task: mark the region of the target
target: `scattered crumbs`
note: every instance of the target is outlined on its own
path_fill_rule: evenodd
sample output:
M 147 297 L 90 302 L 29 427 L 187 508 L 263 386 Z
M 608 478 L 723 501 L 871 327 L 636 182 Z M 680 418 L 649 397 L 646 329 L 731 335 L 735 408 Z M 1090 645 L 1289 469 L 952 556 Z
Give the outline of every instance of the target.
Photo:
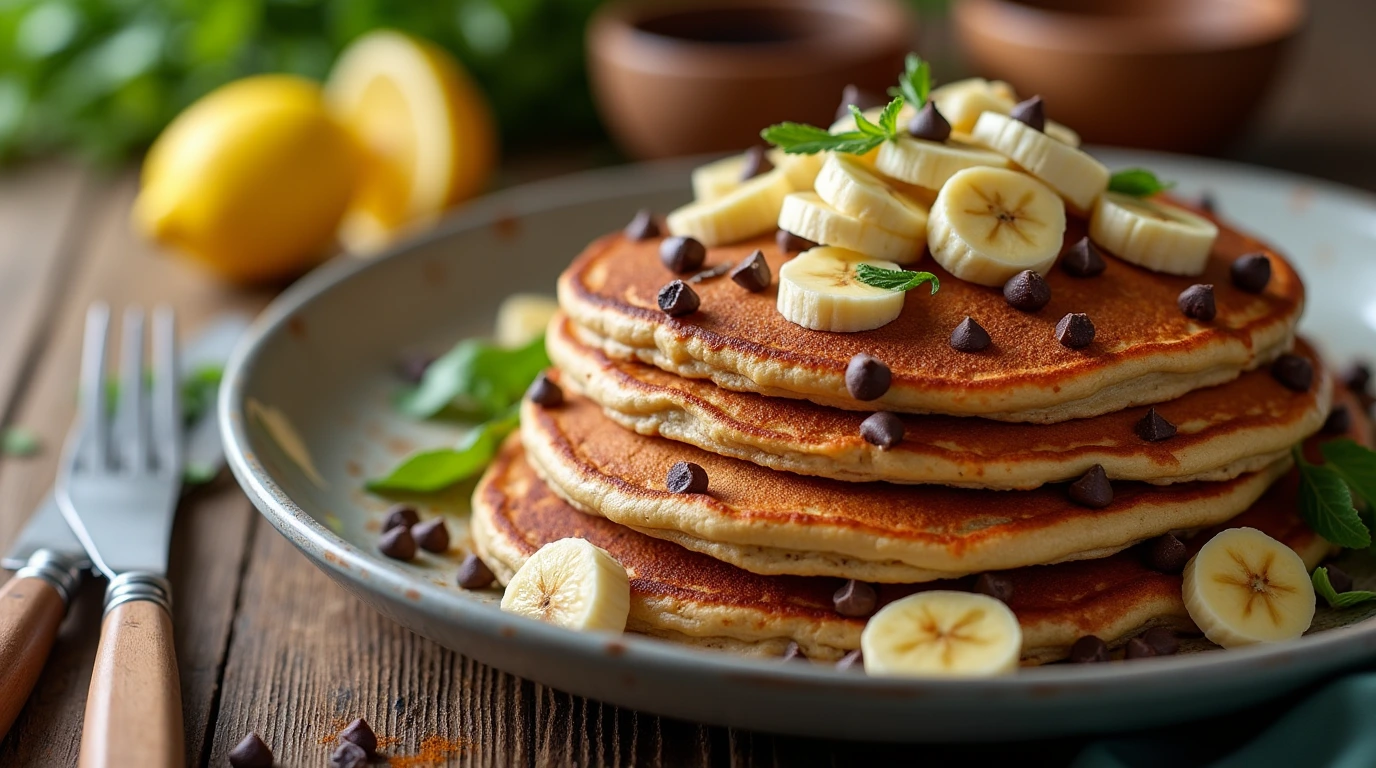
M 363 476 L 363 468 L 359 463 L 353 460 L 348 460 L 345 465 L 346 473 L 351 477 L 357 478 Z
M 31 457 L 40 452 L 41 444 L 37 436 L 31 431 L 21 427 L 9 427 L 0 434 L 0 455 L 18 458 Z
M 460 751 L 466 745 L 463 740 L 456 739 L 452 740 L 444 738 L 438 735 L 429 735 L 422 739 L 418 752 L 412 755 L 392 756 L 388 758 L 388 765 L 392 768 L 438 768 L 446 762 L 451 755 Z

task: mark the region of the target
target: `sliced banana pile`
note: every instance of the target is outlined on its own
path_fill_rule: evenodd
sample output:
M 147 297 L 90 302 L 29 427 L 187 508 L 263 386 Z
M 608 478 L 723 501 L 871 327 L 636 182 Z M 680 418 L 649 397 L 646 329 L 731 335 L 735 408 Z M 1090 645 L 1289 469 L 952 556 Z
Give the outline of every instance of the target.
M 932 208 L 929 224 L 929 244 L 933 259 L 956 277 L 982 285 L 1001 286 L 1015 274 L 1028 269 L 1044 275 L 1054 263 L 1060 250 L 1066 223 L 1064 208 L 1056 194 L 1032 177 L 1007 169 L 979 167 L 960 171 L 942 188 Z
M 605 550 L 579 538 L 566 538 L 546 544 L 529 557 L 507 584 L 501 604 L 501 610 L 574 630 L 624 632 L 629 613 L 630 595 L 628 574 L 623 566 Z

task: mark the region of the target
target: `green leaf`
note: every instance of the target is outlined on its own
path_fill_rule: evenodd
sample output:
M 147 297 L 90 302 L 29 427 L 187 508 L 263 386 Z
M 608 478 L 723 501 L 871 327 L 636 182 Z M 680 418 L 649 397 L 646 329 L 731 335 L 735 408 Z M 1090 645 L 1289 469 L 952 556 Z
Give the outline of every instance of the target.
M 1352 497 L 1347 484 L 1340 474 L 1327 466 L 1309 464 L 1299 457 L 1296 451 L 1301 477 L 1301 513 L 1307 525 L 1326 540 L 1341 547 L 1357 549 L 1369 547 L 1372 542 L 1371 535 L 1353 504 Z
M 884 128 L 870 121 L 856 105 L 849 105 L 850 112 L 856 123 L 857 131 L 866 136 L 873 137 L 877 137 L 882 140 L 892 137 L 889 133 L 884 130 Z M 885 113 L 888 109 L 887 105 L 884 111 Z
M 1132 168 L 1113 173 L 1110 179 L 1108 189 L 1111 191 L 1135 197 L 1148 197 L 1169 189 L 1175 186 L 1174 182 L 1163 182 L 1156 177 L 1154 173 L 1148 170 L 1139 168 Z
M 376 492 L 398 492 L 435 493 L 473 476 L 483 470 L 492 460 L 504 439 L 518 424 L 518 409 L 512 406 L 506 414 L 473 428 L 456 447 L 420 451 L 408 457 L 385 477 L 367 482 L 368 490 Z
M 898 88 L 889 88 L 889 96 L 901 96 L 910 104 L 919 109 L 925 105 L 930 92 L 931 84 L 930 64 L 913 53 L 908 53 L 905 62 L 905 72 L 901 75 Z
M 891 139 L 897 136 L 898 130 L 898 116 L 904 104 L 904 97 L 900 96 L 895 98 L 886 105 L 879 116 L 879 126 L 885 134 L 886 139 Z
M 200 463 L 189 463 L 183 469 L 183 480 L 186 485 L 203 485 L 212 481 L 219 475 L 219 468 L 213 465 Z
M 1361 445 L 1350 439 L 1342 439 L 1324 443 L 1321 447 L 1321 451 L 1327 462 L 1325 466 L 1332 468 L 1346 481 L 1354 495 L 1360 497 L 1370 506 L 1376 507 L 1376 452 Z
M 430 418 L 449 408 L 490 417 L 500 414 L 520 399 L 526 389 L 539 373 L 550 365 L 542 335 L 520 348 L 505 348 L 480 339 L 470 339 L 463 341 L 428 367 L 419 387 L 403 396 L 397 405 L 402 412 L 415 418 Z
M 214 407 L 223 375 L 223 367 L 208 365 L 193 371 L 182 380 L 182 407 L 184 423 L 190 425 L 199 422 Z
M 833 134 L 824 129 L 800 123 L 786 122 L 768 127 L 761 132 L 761 137 L 768 142 L 782 149 L 786 154 L 814 154 L 826 151 L 832 151 L 848 154 L 864 154 L 875 148 L 884 140 L 882 136 L 869 135 L 857 130 Z
M 1337 593 L 1331 584 L 1326 568 L 1320 566 L 1312 573 L 1312 584 L 1317 595 L 1325 600 L 1330 607 L 1342 609 L 1376 600 L 1376 592 L 1360 590 Z
M 41 448 L 41 443 L 38 437 L 32 432 L 21 427 L 9 427 L 0 434 L 0 455 L 17 458 L 31 457 L 37 454 Z
M 940 285 L 939 279 L 933 273 L 885 269 L 868 264 L 862 263 L 857 265 L 856 274 L 858 280 L 866 285 L 894 291 L 908 291 L 927 283 L 931 283 L 931 294 L 935 294 L 939 289 Z

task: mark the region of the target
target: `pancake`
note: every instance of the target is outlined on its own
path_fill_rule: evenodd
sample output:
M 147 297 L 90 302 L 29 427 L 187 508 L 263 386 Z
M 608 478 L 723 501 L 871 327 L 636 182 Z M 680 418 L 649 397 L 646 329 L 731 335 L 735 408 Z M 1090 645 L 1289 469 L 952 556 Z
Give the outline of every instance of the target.
M 838 481 L 779 472 L 668 440 L 635 434 L 612 422 L 588 399 L 567 392 L 564 404 L 550 410 L 525 402 L 521 416 L 521 431 L 528 461 L 554 491 L 584 513 L 598 515 L 757 573 L 845 577 L 875 582 L 912 583 L 993 570 L 1103 556 L 1164 532 L 1218 525 L 1248 508 L 1292 464 L 1289 455 L 1262 470 L 1222 482 L 1193 482 L 1161 486 L 1137 482 L 1114 483 L 1115 501 L 1106 509 L 1092 510 L 1070 501 L 1065 485 L 1046 485 L 1030 491 L 999 491 Z M 711 486 L 708 494 L 673 494 L 664 489 L 667 470 L 677 461 L 691 461 L 705 468 Z
M 941 277 L 940 293 L 912 292 L 899 319 L 881 328 L 857 334 L 809 331 L 784 319 L 776 310 L 777 285 L 752 295 L 724 277 L 696 283 L 702 309 L 685 317 L 669 318 L 656 307 L 657 291 L 675 277 L 658 260 L 658 240 L 631 241 L 618 232 L 594 241 L 560 277 L 559 298 L 563 310 L 579 325 L 581 340 L 618 359 L 637 359 L 685 377 L 711 379 L 724 388 L 807 400 L 844 409 L 977 416 L 1004 421 L 1049 423 L 1110 413 L 1133 406 L 1168 401 L 1194 389 L 1223 383 L 1288 351 L 1303 304 L 1304 288 L 1291 266 L 1259 240 L 1222 226 L 1203 276 L 1183 277 L 1155 273 L 1107 256 L 1107 271 L 1095 278 L 1077 278 L 1056 267 L 1047 276 L 1053 299 L 1043 310 L 1028 314 L 1009 307 L 999 290 L 957 280 L 927 257 L 916 267 Z M 893 370 L 893 386 L 878 400 L 860 403 L 846 392 L 843 371 L 857 353 L 873 354 Z M 1229 267 L 1237 257 L 1263 250 L 1272 261 L 1273 277 L 1261 296 L 1244 292 L 1230 284 Z M 1203 325 L 1185 317 L 1176 305 L 1179 293 L 1194 283 L 1214 284 L 1219 314 Z M 711 250 L 705 268 L 738 261 L 760 248 L 776 276 L 786 259 L 769 237 Z M 1094 343 L 1082 350 L 1067 349 L 1054 339 L 1054 325 L 1068 312 L 1087 312 L 1097 329 Z M 979 354 L 957 352 L 948 345 L 949 334 L 968 314 L 991 334 L 994 345 Z M 1084 222 L 1071 221 L 1064 240 L 1068 247 L 1084 235 Z
M 988 489 L 1027 489 L 1079 477 L 1096 463 L 1102 465 L 1110 478 L 1163 483 L 1224 480 L 1263 469 L 1283 458 L 1291 447 L 1322 427 L 1330 406 L 1333 383 L 1312 349 L 1301 342 L 1296 350 L 1312 361 L 1319 374 L 1312 389 L 1301 395 L 1283 386 L 1265 370 L 1250 371 L 1230 383 L 1195 391 L 1157 407 L 1159 413 L 1179 428 L 1175 438 L 1154 444 L 1140 439 L 1132 429 L 1148 410 L 1146 405 L 1092 418 L 1049 425 L 1017 424 L 980 419 L 932 415 L 904 415 L 906 440 L 886 451 L 860 438 L 860 424 L 869 413 L 834 409 L 807 402 L 725 390 L 706 380 L 684 378 L 643 363 L 614 359 L 577 341 L 568 318 L 557 317 L 546 334 L 550 357 L 563 372 L 562 380 L 601 406 L 610 419 L 641 434 L 660 436 L 774 469 L 841 480 L 939 484 Z
M 843 582 L 829 577 L 760 576 L 600 518 L 579 513 L 548 488 L 525 461 L 519 441 L 510 439 L 482 479 L 474 495 L 472 531 L 477 551 L 503 584 L 543 544 L 566 537 L 582 537 L 609 551 L 630 573 L 631 598 L 628 630 L 699 646 L 762 656 L 780 656 L 790 641 L 796 642 L 810 660 L 831 661 L 858 647 L 864 620 L 839 616 L 833 609 L 832 595 Z M 1092 633 L 1115 647 L 1152 625 L 1194 630 L 1181 599 L 1181 577 L 1148 570 L 1135 550 L 1102 559 L 1027 568 L 1006 572 L 1014 588 L 1008 602 L 1022 626 L 1025 665 L 1065 659 L 1074 640 Z M 1331 550 L 1328 544 L 1304 527 L 1297 517 L 1297 479 L 1291 476 L 1233 524 L 1255 526 L 1297 550 L 1312 568 Z M 879 585 L 881 605 L 918 590 L 910 585 Z M 971 579 L 931 583 L 927 588 L 970 589 Z M 1201 536 L 1191 543 L 1196 548 L 1208 538 Z

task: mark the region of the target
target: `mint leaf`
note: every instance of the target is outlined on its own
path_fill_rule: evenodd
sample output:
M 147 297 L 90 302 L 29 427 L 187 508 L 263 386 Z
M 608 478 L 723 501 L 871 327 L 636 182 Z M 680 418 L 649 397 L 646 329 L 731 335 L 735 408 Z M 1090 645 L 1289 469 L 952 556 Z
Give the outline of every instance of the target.
M 1156 177 L 1154 173 L 1148 170 L 1139 168 L 1133 168 L 1112 173 L 1107 190 L 1135 197 L 1148 197 L 1169 189 L 1175 186 L 1174 182 L 1163 182 Z
M 404 413 L 415 418 L 431 418 L 451 407 L 463 413 L 475 413 L 488 417 L 498 416 L 520 399 L 526 389 L 538 374 L 550 365 L 542 335 L 523 347 L 505 348 L 480 339 L 470 339 L 463 341 L 428 367 L 419 386 L 399 399 L 398 408 Z
M 0 434 L 0 454 L 6 457 L 23 458 L 34 456 L 40 451 L 41 444 L 37 436 L 29 430 L 19 427 L 9 427 Z
M 473 476 L 483 470 L 496 454 L 504 438 L 516 428 L 519 419 L 517 408 L 512 406 L 503 416 L 487 422 L 470 431 L 456 447 L 420 451 L 408 457 L 385 477 L 368 482 L 366 487 L 372 492 L 394 492 L 435 493 Z
M 901 96 L 910 104 L 919 109 L 925 105 L 931 88 L 930 65 L 914 53 L 909 53 L 905 60 L 905 72 L 901 75 L 898 88 L 889 88 L 889 96 Z
M 763 130 L 760 135 L 764 140 L 790 154 L 814 154 L 826 151 L 832 151 L 848 154 L 866 154 L 885 140 L 883 136 L 865 134 L 859 130 L 849 131 L 834 134 L 824 129 L 800 123 L 786 122 L 771 126 Z
M 931 294 L 935 294 L 939 289 L 940 285 L 939 279 L 934 274 L 927 272 L 914 272 L 903 270 L 891 270 L 863 263 L 857 265 L 856 276 L 859 281 L 869 286 L 895 291 L 908 291 L 927 283 L 931 283 Z
M 208 365 L 195 370 L 183 378 L 181 397 L 184 424 L 189 425 L 199 422 L 214 407 L 223 375 L 223 367 Z
M 1341 474 L 1325 465 L 1314 465 L 1307 462 L 1300 456 L 1297 448 L 1295 453 L 1301 476 L 1301 515 L 1309 527 L 1329 542 L 1345 548 L 1360 549 L 1372 545 L 1371 534 L 1354 506 L 1348 486 Z
M 1326 568 L 1320 566 L 1312 573 L 1312 584 L 1317 595 L 1325 600 L 1330 607 L 1342 609 L 1376 600 L 1376 592 L 1360 590 L 1354 590 L 1342 593 L 1337 593 L 1331 584 Z
M 856 105 L 849 105 L 849 109 L 857 127 L 857 131 L 869 137 L 876 137 L 882 140 L 891 138 L 892 134 L 888 132 L 882 127 L 870 121 Z M 894 103 L 890 101 L 890 105 L 885 107 L 881 115 L 888 112 L 889 107 Z
M 895 98 L 886 105 L 879 116 L 879 126 L 883 131 L 887 139 L 892 139 L 898 134 L 898 116 L 904 104 L 904 97 L 900 96 Z
M 1354 495 L 1360 497 L 1370 506 L 1376 507 L 1376 453 L 1350 439 L 1342 439 L 1324 443 L 1321 447 L 1321 451 L 1327 462 L 1325 466 L 1332 468 L 1346 481 Z

